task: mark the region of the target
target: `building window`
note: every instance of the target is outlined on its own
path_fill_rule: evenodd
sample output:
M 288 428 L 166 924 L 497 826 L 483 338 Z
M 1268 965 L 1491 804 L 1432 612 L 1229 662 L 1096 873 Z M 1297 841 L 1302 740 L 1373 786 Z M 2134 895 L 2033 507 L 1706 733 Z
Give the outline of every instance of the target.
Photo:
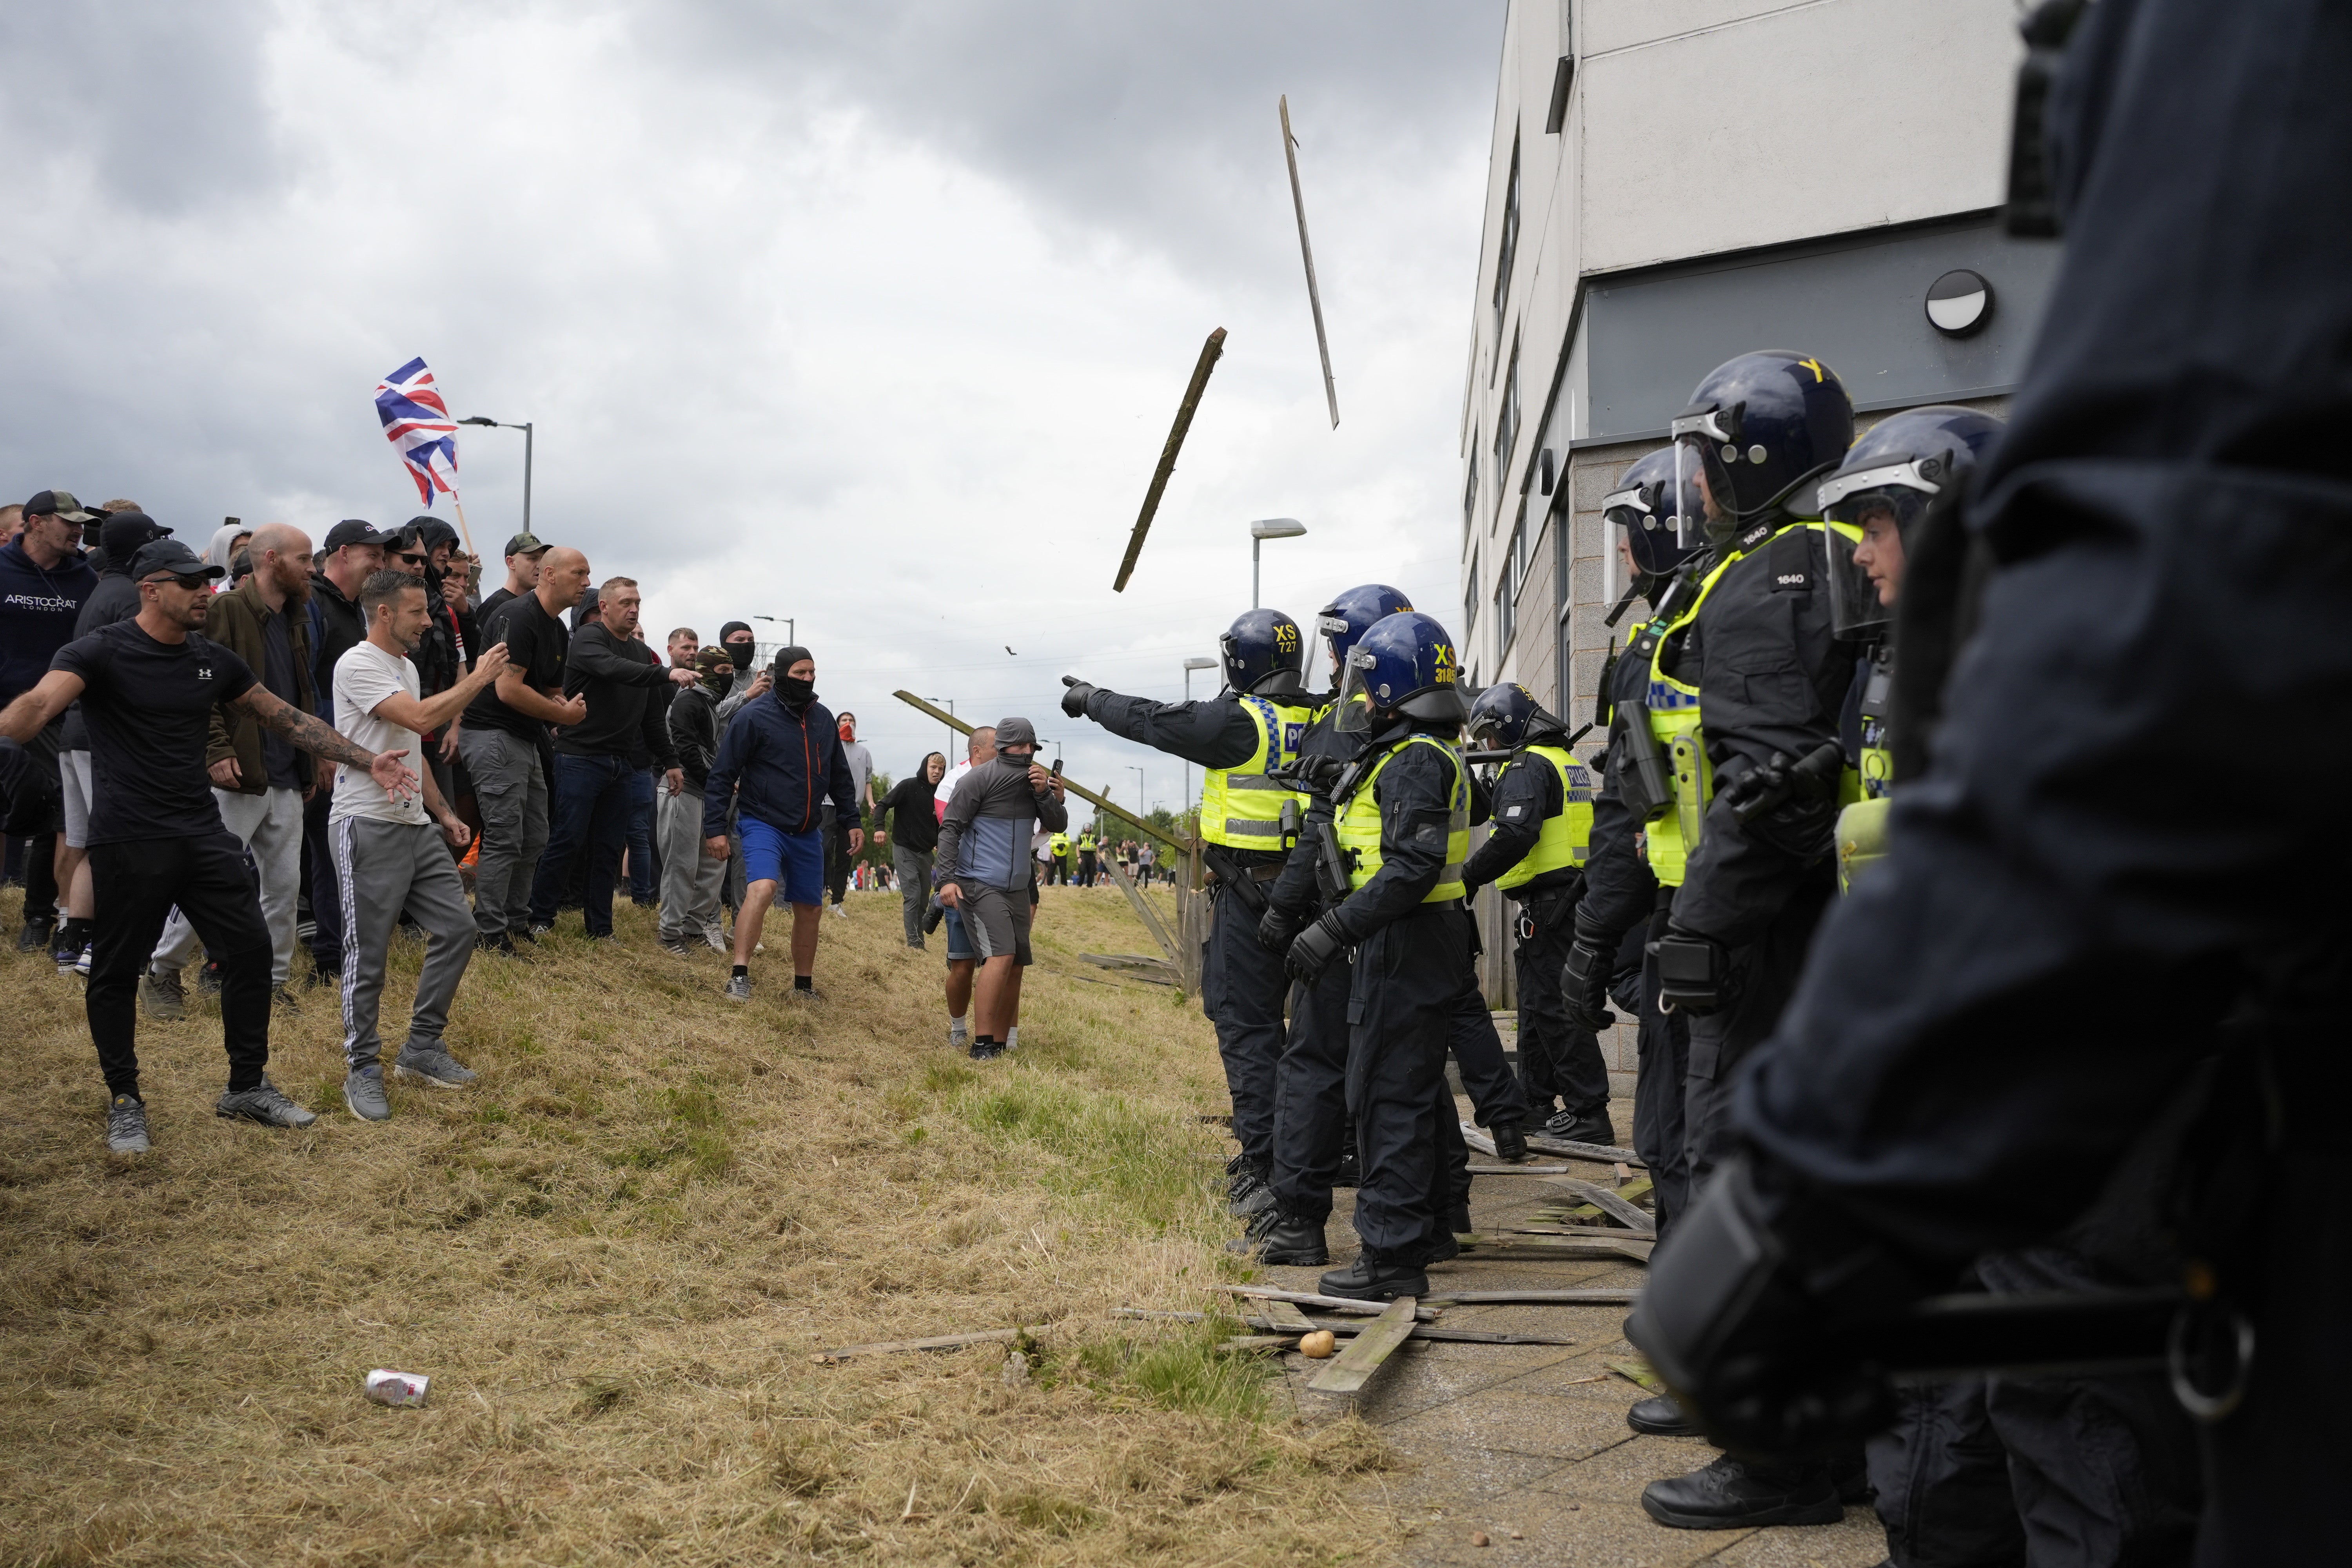
M 1480 598 L 1477 552 L 1474 549 L 1470 557 L 1468 571 L 1465 581 L 1465 615 L 1459 639 L 1466 645 L 1474 629 Z
M 1515 261 L 1519 228 L 1520 194 L 1520 165 L 1518 140 L 1515 134 L 1497 247 L 1497 258 L 1493 300 L 1495 342 L 1499 345 Z
M 1504 489 L 1521 416 L 1518 379 L 1519 343 L 1515 335 L 1496 429 L 1494 451 L 1498 489 Z
M 1507 656 L 1515 628 L 1515 584 L 1510 577 L 1507 563 L 1505 571 L 1499 575 L 1495 595 L 1496 614 L 1496 631 L 1498 663 Z
M 1478 487 L 1479 472 L 1475 445 L 1470 456 L 1463 501 L 1463 514 L 1465 543 L 1474 531 Z

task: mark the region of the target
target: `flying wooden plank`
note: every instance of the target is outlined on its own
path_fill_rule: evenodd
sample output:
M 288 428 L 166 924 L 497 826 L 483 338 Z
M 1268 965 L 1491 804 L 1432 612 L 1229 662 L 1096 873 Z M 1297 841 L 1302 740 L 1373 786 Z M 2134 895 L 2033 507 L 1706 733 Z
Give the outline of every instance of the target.
M 1357 1391 L 1413 1331 L 1417 1301 L 1411 1296 L 1398 1296 L 1367 1331 L 1363 1331 L 1307 1384 L 1311 1390 L 1327 1393 L 1351 1393 Z
M 1339 422 L 1336 391 L 1307 226 L 1296 153 L 1297 143 L 1292 132 L 1286 94 L 1278 101 L 1285 153 L 1299 235 L 1307 282 L 1332 427 L 1336 429 Z
M 1123 592 L 1134 570 L 1147 534 L 1214 364 L 1221 355 L 1226 331 L 1221 327 L 1213 331 L 1204 343 L 1152 478 L 1114 584 L 1114 592 Z

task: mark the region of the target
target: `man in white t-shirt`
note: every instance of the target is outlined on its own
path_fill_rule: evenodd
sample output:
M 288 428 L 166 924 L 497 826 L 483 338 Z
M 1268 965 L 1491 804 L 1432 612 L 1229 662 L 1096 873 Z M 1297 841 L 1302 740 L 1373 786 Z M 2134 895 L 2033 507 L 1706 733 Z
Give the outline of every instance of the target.
M 342 1012 L 346 1040 L 345 1102 L 355 1118 L 384 1121 L 392 1113 L 383 1079 L 377 1022 L 391 937 L 404 908 L 424 927 L 429 940 L 404 1045 L 393 1065 L 394 1077 L 440 1087 L 460 1087 L 477 1076 L 449 1055 L 442 1040 L 449 1008 L 476 944 L 475 922 L 447 845 L 464 847 L 469 830 L 439 796 L 429 770 L 420 770 L 424 797 L 395 802 L 362 771 L 340 770 L 329 816 L 329 838 L 337 871 L 342 918 Z M 421 737 L 453 721 L 506 667 L 509 653 L 503 642 L 490 644 L 468 674 L 429 701 L 420 700 L 419 672 L 408 658 L 431 628 L 434 603 L 421 576 L 383 569 L 366 578 L 359 599 L 369 634 L 336 662 L 332 681 L 336 720 L 343 733 L 373 750 L 419 746 Z

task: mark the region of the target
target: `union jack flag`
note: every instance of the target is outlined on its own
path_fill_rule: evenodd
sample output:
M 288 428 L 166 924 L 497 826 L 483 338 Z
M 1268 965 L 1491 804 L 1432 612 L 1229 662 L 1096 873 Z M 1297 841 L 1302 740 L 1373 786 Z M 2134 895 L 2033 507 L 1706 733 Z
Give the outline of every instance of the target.
M 420 356 L 392 373 L 376 387 L 375 401 L 387 439 L 395 446 L 418 488 L 422 505 L 431 508 L 436 492 L 455 493 L 457 489 L 456 425 L 428 368 Z

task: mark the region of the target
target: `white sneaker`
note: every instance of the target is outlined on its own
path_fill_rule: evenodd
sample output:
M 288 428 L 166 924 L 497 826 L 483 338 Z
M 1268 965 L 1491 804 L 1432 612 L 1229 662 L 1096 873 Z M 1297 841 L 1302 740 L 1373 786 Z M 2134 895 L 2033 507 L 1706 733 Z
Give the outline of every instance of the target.
M 724 953 L 729 951 L 729 943 L 723 931 L 715 925 L 703 930 L 703 940 L 711 950 Z
M 962 1019 L 952 1019 L 948 1035 L 948 1042 L 950 1049 L 962 1050 L 969 1047 L 971 1037 L 967 1022 Z
M 838 918 L 846 919 L 847 915 L 845 902 L 836 902 L 831 905 L 831 913 Z

